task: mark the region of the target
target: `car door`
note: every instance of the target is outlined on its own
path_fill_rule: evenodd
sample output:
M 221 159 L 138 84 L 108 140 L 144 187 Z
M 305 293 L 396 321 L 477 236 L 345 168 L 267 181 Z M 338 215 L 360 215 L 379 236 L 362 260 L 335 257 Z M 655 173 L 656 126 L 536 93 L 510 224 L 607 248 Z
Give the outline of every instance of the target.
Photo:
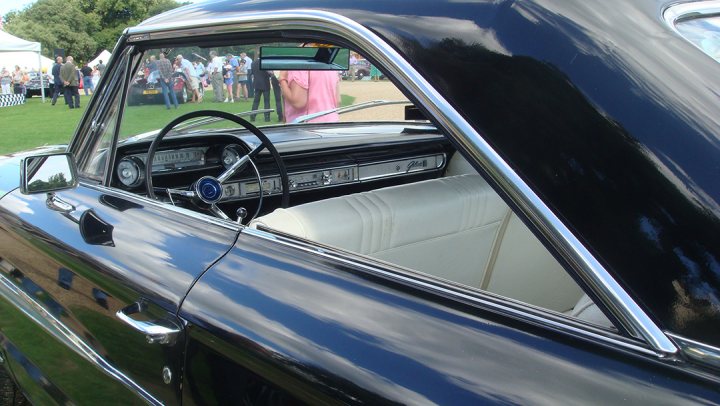
M 243 230 L 234 249 L 200 278 L 184 302 L 179 315 L 188 321 L 187 371 L 183 383 L 183 404 L 235 404 L 241 399 L 249 404 L 333 404 L 342 403 L 475 404 L 498 403 L 527 404 L 676 404 L 718 401 L 715 383 L 683 375 L 682 364 L 658 362 L 654 355 L 624 340 L 591 340 L 580 330 L 598 331 L 583 327 L 570 334 L 557 330 L 557 318 L 536 313 L 510 310 L 512 303 L 491 298 L 364 259 L 252 229 Z
M 175 315 L 184 296 L 198 276 L 230 248 L 238 233 L 232 226 L 189 215 L 183 215 L 115 190 L 82 183 L 72 190 L 26 195 L 17 190 L 6 195 L 0 202 L 0 328 L 0 343 L 14 375 L 32 402 L 39 404 L 98 404 L 179 403 L 185 341 L 181 322 Z M 159 327 L 177 331 L 165 342 L 150 339 L 140 330 Z

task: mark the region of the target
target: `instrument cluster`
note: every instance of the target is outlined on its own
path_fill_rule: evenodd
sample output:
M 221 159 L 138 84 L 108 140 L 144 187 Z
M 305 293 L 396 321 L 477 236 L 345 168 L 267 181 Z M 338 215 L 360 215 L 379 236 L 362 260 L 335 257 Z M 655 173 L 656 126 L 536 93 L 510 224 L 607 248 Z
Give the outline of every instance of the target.
M 159 174 L 201 169 L 221 165 L 226 169 L 239 160 L 241 156 L 245 154 L 245 149 L 236 143 L 217 147 L 193 147 L 156 151 L 152 165 L 152 174 Z M 116 168 L 116 176 L 120 183 L 127 188 L 137 188 L 144 185 L 147 160 L 147 153 L 139 153 L 125 156 L 120 159 Z

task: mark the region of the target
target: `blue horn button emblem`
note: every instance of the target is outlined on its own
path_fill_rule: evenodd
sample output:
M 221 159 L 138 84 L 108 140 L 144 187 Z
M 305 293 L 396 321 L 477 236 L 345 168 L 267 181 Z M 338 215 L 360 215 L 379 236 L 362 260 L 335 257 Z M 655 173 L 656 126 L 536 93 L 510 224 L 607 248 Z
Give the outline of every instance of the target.
M 223 195 L 223 191 L 222 186 L 218 180 L 212 177 L 207 176 L 198 180 L 195 186 L 195 190 L 200 199 L 206 203 L 213 204 L 217 202 L 221 199 Z

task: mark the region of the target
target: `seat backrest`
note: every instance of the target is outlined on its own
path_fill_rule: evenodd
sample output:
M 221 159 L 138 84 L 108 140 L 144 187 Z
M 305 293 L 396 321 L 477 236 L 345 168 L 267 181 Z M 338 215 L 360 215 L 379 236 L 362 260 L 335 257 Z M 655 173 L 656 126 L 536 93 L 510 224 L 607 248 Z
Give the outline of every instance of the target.
M 386 188 L 314 202 L 286 209 L 279 209 L 252 222 L 251 227 L 264 226 L 308 239 L 362 254 L 479 288 L 501 224 L 508 208 L 479 175 L 459 175 Z
M 263 226 L 307 239 L 368 256 L 552 310 L 563 312 L 573 309 L 583 293 L 564 269 L 485 181 L 465 162 L 450 160 L 448 172 L 472 172 L 333 198 L 275 211 L 251 222 L 251 227 Z M 465 160 L 457 153 L 453 160 Z

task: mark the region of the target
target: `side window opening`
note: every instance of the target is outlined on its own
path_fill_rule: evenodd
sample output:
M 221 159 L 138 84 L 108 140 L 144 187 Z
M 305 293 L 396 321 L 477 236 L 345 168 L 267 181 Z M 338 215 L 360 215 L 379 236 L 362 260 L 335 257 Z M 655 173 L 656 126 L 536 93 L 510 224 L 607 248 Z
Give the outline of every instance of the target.
M 570 316 L 604 328 L 615 330 L 612 324 L 556 259 L 495 191 L 459 153 L 449 154 L 444 176 L 414 182 L 397 180 L 394 185 L 356 193 L 340 192 L 322 194 L 317 199 L 285 209 L 270 207 L 251 223 L 251 227 L 275 230 L 386 262 L 553 312 Z M 119 154 L 140 154 L 127 147 L 138 141 L 150 140 L 157 129 L 185 112 L 202 108 L 203 103 L 218 102 L 212 107 L 238 114 L 257 107 L 245 102 L 224 102 L 230 96 L 244 96 L 244 89 L 231 86 L 213 88 L 212 83 L 202 83 L 205 101 L 197 104 L 180 103 L 180 109 L 166 108 L 162 91 L 150 85 L 156 82 L 151 56 L 169 51 L 165 48 L 149 48 L 139 57 L 143 59 L 133 73 L 128 91 L 128 105 L 116 107 L 123 110 L 118 146 Z M 438 132 L 426 121 L 406 120 L 404 105 L 385 105 L 347 113 L 326 126 L 313 127 L 313 132 L 329 139 L 342 137 L 350 145 L 372 145 L 378 150 L 373 137 L 379 137 L 386 123 L 399 123 L 403 133 L 395 135 L 405 140 L 433 139 L 443 142 Z M 374 66 L 359 51 L 353 52 L 348 71 L 338 74 L 339 91 L 344 105 L 367 101 L 358 98 L 389 100 L 405 99 L 407 92 L 400 89 L 383 73 L 383 68 Z M 185 56 L 197 54 L 211 61 L 215 58 L 221 59 L 227 81 L 238 72 L 232 64 L 241 49 L 231 52 L 226 45 L 195 50 L 190 43 L 186 48 L 176 47 L 171 52 L 179 70 Z M 105 167 L 102 161 L 118 116 L 117 111 L 111 119 L 88 171 L 100 176 Z M 266 128 L 291 128 L 298 125 L 278 120 L 274 111 Z M 140 194 L 145 193 L 142 184 L 123 187 L 116 181 L 115 186 Z M 223 123 L 192 127 L 192 134 L 199 134 Z M 242 50 L 259 49 L 259 45 L 242 45 Z M 195 148 L 200 155 L 209 154 L 210 149 Z M 175 89 L 178 93 L 189 89 L 178 85 Z M 214 91 L 223 91 L 223 97 L 215 98 Z M 265 113 L 255 113 L 259 121 Z M 211 72 L 216 65 L 209 61 Z M 193 169 L 194 161 L 186 166 Z M 178 176 L 178 183 L 186 182 Z
M 598 326 L 613 329 L 612 324 L 519 218 L 458 152 L 451 159 L 444 177 L 320 201 L 285 209 L 279 209 L 250 223 L 252 227 L 273 229 L 377 259 L 477 289 L 485 291 L 577 318 Z
M 444 177 L 420 182 L 396 186 L 314 202 L 286 209 L 279 209 L 252 222 L 251 227 L 277 230 L 309 240 L 336 247 L 457 283 L 572 317 L 603 328 L 618 331 L 611 322 L 548 250 L 460 153 L 456 152 L 448 162 Z M 383 72 L 366 60 L 361 50 L 351 52 L 350 69 L 346 74 L 347 86 L 357 85 L 362 77 L 358 73 L 366 65 L 373 78 L 387 79 Z M 388 99 L 404 97 L 403 92 L 388 81 L 393 91 L 380 95 Z

